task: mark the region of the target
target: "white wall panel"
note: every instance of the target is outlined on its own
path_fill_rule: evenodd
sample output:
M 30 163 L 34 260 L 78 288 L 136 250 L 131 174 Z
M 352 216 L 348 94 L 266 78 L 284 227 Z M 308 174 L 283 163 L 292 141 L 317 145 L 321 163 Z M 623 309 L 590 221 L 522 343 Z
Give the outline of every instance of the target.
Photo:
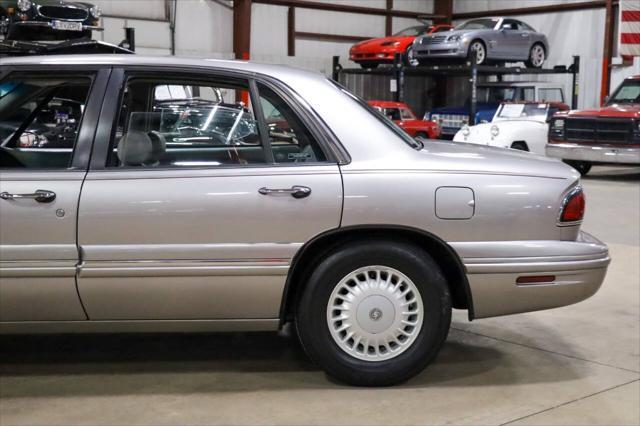
M 128 1 L 116 0 L 91 0 L 92 3 L 100 7 L 105 15 L 111 15 L 116 17 L 129 18 L 140 18 L 162 20 L 166 20 L 165 7 L 165 0 L 132 0 Z
M 252 13 L 251 44 L 250 48 L 252 56 L 259 55 L 276 55 L 287 56 L 287 39 L 288 7 L 282 7 L 259 4 L 252 4 Z
M 178 0 L 176 28 L 176 54 L 206 56 L 213 52 L 233 52 L 233 10 L 211 0 Z
M 454 13 L 486 11 L 501 9 L 506 9 L 541 6 L 566 3 L 572 3 L 586 1 L 584 0 L 454 0 Z

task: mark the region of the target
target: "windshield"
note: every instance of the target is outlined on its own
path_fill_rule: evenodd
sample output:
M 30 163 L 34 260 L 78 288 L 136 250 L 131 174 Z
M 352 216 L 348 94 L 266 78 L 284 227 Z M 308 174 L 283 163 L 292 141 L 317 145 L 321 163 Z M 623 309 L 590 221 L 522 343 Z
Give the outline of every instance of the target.
M 484 29 L 493 29 L 496 25 L 499 19 L 479 19 L 475 20 L 471 20 L 456 27 L 455 30 L 461 30 Z
M 626 80 L 615 92 L 611 97 L 608 104 L 640 104 L 640 80 Z
M 426 32 L 429 27 L 421 26 L 417 26 L 413 27 L 410 27 L 402 30 L 394 34 L 394 36 L 417 36 L 422 34 Z
M 401 128 L 383 114 L 381 108 L 375 108 L 371 106 L 365 101 L 332 79 L 327 79 L 335 86 L 344 93 L 353 99 L 372 115 L 400 137 L 406 144 L 417 150 L 421 150 L 424 146 L 423 143 L 413 138 L 409 135 Z
M 502 104 L 499 108 L 494 118 L 494 121 L 508 120 L 513 119 L 524 119 L 540 121 L 546 121 L 548 109 L 548 104 Z

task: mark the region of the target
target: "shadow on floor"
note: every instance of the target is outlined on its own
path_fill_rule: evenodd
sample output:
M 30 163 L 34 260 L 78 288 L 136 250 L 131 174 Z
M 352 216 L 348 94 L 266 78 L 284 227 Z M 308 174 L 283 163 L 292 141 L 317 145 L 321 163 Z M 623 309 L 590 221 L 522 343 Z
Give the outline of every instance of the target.
M 230 392 L 248 392 L 266 389 L 272 390 L 349 388 L 328 378 L 306 356 L 296 339 L 271 333 L 221 333 L 214 334 L 79 335 L 5 336 L 0 338 L 0 398 L 41 397 L 84 395 L 117 395 L 163 393 L 176 394 Z M 560 368 L 551 375 L 538 374 L 514 361 L 512 353 L 505 353 L 486 338 L 453 331 L 435 363 L 403 386 L 410 388 L 434 386 L 484 386 L 489 379 L 494 385 L 574 380 L 575 374 L 571 368 Z

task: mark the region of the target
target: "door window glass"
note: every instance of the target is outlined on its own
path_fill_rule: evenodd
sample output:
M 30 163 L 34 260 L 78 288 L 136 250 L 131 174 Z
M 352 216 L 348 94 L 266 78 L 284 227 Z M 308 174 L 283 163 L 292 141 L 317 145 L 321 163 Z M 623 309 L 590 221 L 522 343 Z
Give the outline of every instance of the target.
M 535 101 L 535 91 L 533 87 L 525 87 L 523 90 L 523 95 L 524 93 L 523 100 L 528 101 Z
M 26 78 L 10 78 L 0 82 L 0 168 L 55 169 L 65 169 L 70 167 L 72 157 L 92 80 L 86 77 Z
M 390 120 L 395 121 L 400 121 L 401 119 L 400 110 L 397 108 L 386 108 L 385 110 L 385 114 Z
M 268 132 L 268 136 L 275 163 L 326 162 L 327 158 L 316 140 L 289 104 L 270 88 L 258 82 L 260 102 Z
M 415 119 L 415 118 L 409 109 L 403 108 L 399 111 L 401 111 L 401 116 L 403 120 L 411 120 Z
M 559 88 L 539 88 L 539 97 L 538 101 L 553 102 L 564 102 L 562 94 L 562 90 Z
M 249 98 L 248 86 L 241 82 L 216 84 L 141 78 L 132 78 L 126 85 L 108 163 L 109 167 L 146 168 L 169 167 L 213 167 L 225 165 L 236 165 L 259 164 L 265 162 L 264 150 L 260 140 L 258 126 Z

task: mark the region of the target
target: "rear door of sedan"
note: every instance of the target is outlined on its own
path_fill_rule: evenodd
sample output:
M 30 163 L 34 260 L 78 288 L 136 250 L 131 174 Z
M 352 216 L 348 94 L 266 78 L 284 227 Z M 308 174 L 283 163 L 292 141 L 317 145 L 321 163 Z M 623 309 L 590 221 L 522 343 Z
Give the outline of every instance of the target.
M 273 81 L 224 70 L 190 71 L 152 68 L 113 69 L 108 92 L 114 94 L 105 99 L 90 168 L 82 190 L 79 210 L 78 237 L 83 259 L 78 278 L 78 289 L 90 320 L 277 319 L 289 264 L 301 245 L 315 236 L 340 225 L 342 202 L 342 183 L 336 154 L 327 144 L 327 136 L 305 106 L 290 92 Z
M 86 174 L 93 136 L 110 70 L 91 69 L 75 66 L 37 65 L 8 66 L 2 70 L 0 77 L 0 322 L 38 321 L 68 321 L 87 320 L 76 287 L 76 272 L 80 259 L 76 243 L 77 208 L 83 180 Z

